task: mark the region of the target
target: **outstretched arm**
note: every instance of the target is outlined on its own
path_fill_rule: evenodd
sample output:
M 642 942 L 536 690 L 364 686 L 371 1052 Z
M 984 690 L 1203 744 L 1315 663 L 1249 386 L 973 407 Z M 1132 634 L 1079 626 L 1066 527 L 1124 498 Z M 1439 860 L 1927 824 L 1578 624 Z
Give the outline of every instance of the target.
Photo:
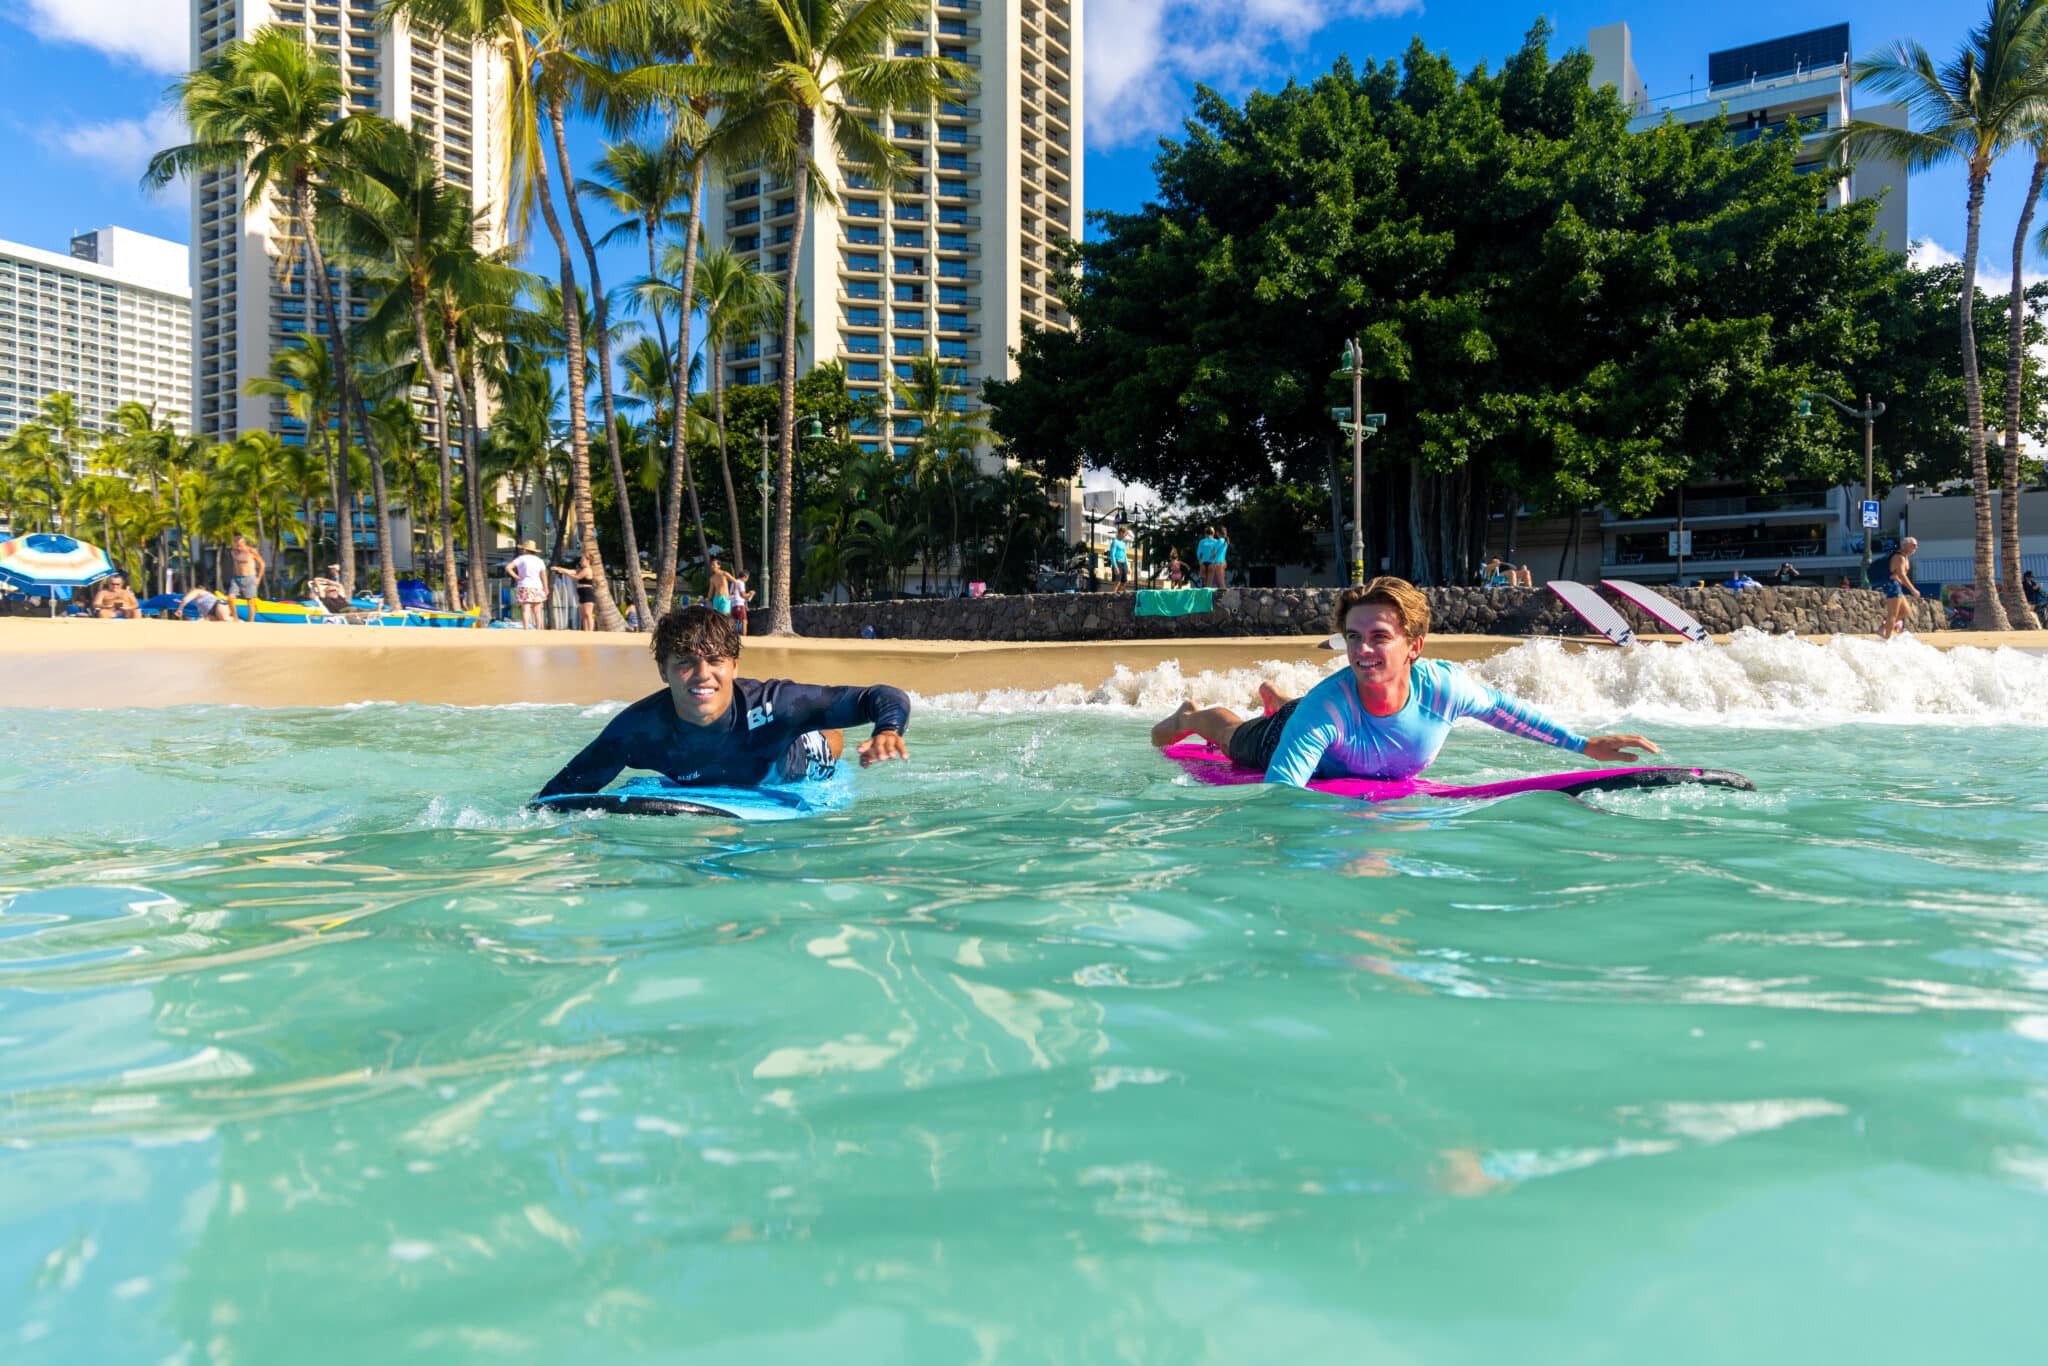
M 869 739 L 855 747 L 863 765 L 908 757 L 903 735 L 909 719 L 910 703 L 906 693 L 892 686 L 848 687 L 790 684 L 782 688 L 776 702 L 781 714 L 800 730 L 841 729 L 866 722 L 874 728 Z
M 625 765 L 610 728 L 606 728 L 552 778 L 539 792 L 538 799 L 566 793 L 592 793 L 600 791 L 617 777 Z

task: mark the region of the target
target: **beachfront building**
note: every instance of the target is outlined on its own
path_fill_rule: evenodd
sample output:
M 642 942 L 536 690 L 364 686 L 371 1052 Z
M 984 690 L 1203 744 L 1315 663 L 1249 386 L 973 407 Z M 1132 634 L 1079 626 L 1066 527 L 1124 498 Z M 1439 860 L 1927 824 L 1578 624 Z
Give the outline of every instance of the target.
M 490 61 L 484 47 L 421 37 L 400 21 L 380 22 L 386 0 L 191 0 L 193 65 L 214 59 L 231 41 L 248 39 L 267 26 L 303 31 L 306 42 L 333 57 L 344 74 L 351 112 L 373 113 L 428 135 L 448 180 L 469 190 L 483 247 L 494 250 L 505 242 L 509 171 L 495 130 L 504 118 L 507 77 L 502 63 Z M 305 438 L 279 398 L 246 394 L 247 381 L 267 374 L 271 354 L 305 327 L 309 305 L 314 309 L 315 332 L 325 332 L 302 278 L 282 279 L 277 265 L 289 218 L 278 204 L 244 205 L 245 187 L 236 171 L 218 170 L 202 174 L 192 186 L 192 295 L 195 329 L 191 379 L 194 430 L 213 440 L 230 440 L 245 430 L 269 430 L 294 443 Z M 364 303 L 348 299 L 345 317 L 363 317 Z M 431 410 L 422 406 L 428 441 L 434 440 Z
M 185 246 L 124 228 L 109 227 L 73 236 L 65 254 L 0 240 L 0 438 L 37 419 L 42 401 L 58 392 L 75 396 L 80 427 L 94 432 L 110 427 L 116 408 L 130 400 L 143 403 L 184 430 L 190 408 L 191 295 Z M 74 455 L 75 473 L 84 473 L 85 453 Z
M 1011 354 L 1028 328 L 1072 326 L 1054 292 L 1053 257 L 1059 242 L 1082 237 L 1082 3 L 1070 0 L 930 0 L 926 12 L 893 39 L 897 54 L 948 57 L 975 69 L 975 84 L 925 108 L 868 111 L 867 117 L 912 161 L 910 176 L 888 187 L 821 153 L 820 166 L 839 202 L 813 201 L 801 249 L 792 260 L 793 189 L 762 168 L 731 168 L 712 188 L 706 212 L 709 236 L 799 289 L 803 315 L 796 360 L 800 373 L 822 360 L 844 363 L 852 390 L 882 399 L 882 417 L 855 437 L 865 448 L 907 453 L 918 434 L 917 422 L 895 403 L 893 385 L 918 357 L 935 356 L 959 378 L 957 406 L 974 407 L 984 379 L 1011 377 Z M 780 379 L 779 337 L 772 331 L 727 340 L 722 359 L 728 384 L 771 384 Z
M 1827 130 L 1839 128 L 1852 118 L 1901 127 L 1907 126 L 1907 111 L 1901 104 L 1854 105 L 1853 52 L 1847 23 L 1759 41 L 1707 54 L 1705 83 L 1687 74 L 1685 92 L 1653 97 L 1637 66 L 1629 25 L 1617 22 L 1590 31 L 1587 48 L 1594 60 L 1593 87 L 1613 85 L 1632 114 L 1631 131 L 1647 131 L 1669 118 L 1689 128 L 1725 116 L 1729 137 L 1738 144 L 1787 132 L 1795 122 L 1802 127 L 1794 165 L 1803 173 L 1828 175 L 1836 179 L 1830 205 L 1884 195 L 1875 229 L 1884 243 L 1900 253 L 1908 249 L 1908 179 L 1903 165 L 1867 155 L 1844 173 L 1840 156 L 1824 154 L 1819 145 Z M 1662 61 L 1658 78 L 1665 88 L 1676 90 L 1675 66 Z

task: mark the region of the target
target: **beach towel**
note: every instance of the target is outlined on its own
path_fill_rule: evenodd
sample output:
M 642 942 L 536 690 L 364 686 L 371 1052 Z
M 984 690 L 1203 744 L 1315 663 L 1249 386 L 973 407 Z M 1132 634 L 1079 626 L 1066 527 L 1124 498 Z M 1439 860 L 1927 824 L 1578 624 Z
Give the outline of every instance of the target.
M 1135 616 L 1176 617 L 1205 614 L 1213 610 L 1214 590 L 1209 588 L 1184 588 L 1180 589 L 1141 589 L 1136 592 Z

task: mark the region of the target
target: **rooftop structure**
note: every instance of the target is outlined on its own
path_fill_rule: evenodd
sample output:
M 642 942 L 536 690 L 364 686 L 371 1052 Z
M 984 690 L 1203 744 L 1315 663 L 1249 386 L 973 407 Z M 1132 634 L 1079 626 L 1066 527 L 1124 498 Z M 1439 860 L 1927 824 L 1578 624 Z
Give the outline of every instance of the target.
M 93 431 L 110 427 L 115 410 L 126 401 L 141 402 L 184 429 L 190 409 L 191 298 L 184 246 L 126 229 L 105 228 L 71 238 L 68 254 L 0 241 L 0 437 L 35 419 L 44 399 L 59 392 L 76 397 L 80 425 Z
M 1669 118 L 1691 128 L 1725 115 L 1731 139 L 1738 143 L 1788 133 L 1795 123 L 1802 129 L 1794 163 L 1802 173 L 1837 174 L 1842 163 L 1822 150 L 1822 137 L 1853 119 L 1904 127 L 1907 110 L 1894 103 L 1855 108 L 1849 25 L 1840 24 L 1708 53 L 1706 85 L 1654 98 L 1638 70 L 1628 24 L 1618 23 L 1591 30 L 1587 45 L 1594 60 L 1593 87 L 1612 85 L 1632 114 L 1631 131 L 1647 131 Z M 1884 195 L 1875 227 L 1880 240 L 1895 252 L 1908 249 L 1908 181 L 1903 165 L 1866 155 L 1846 174 L 1838 174 L 1831 205 Z

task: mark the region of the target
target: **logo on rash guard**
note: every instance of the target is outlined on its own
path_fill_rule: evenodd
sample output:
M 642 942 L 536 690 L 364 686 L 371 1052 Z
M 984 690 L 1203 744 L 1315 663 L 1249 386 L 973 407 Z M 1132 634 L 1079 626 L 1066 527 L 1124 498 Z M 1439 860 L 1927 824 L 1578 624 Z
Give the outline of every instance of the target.
M 773 713 L 772 702 L 765 701 L 748 711 L 748 727 L 750 731 L 768 724 L 773 720 Z

